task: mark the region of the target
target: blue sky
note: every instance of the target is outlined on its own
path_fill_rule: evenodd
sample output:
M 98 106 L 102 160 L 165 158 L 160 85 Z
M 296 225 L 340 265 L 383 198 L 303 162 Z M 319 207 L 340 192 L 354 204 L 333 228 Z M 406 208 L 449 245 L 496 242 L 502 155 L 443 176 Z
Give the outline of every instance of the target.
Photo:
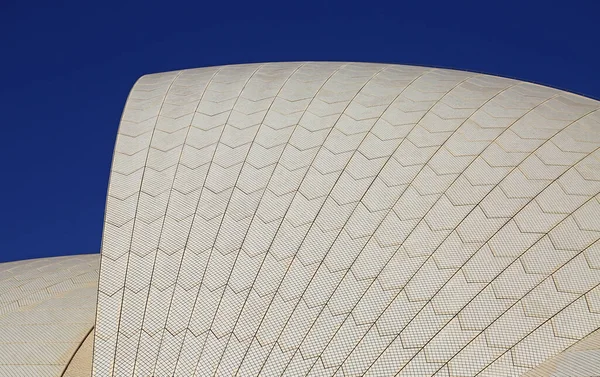
M 600 99 L 600 2 L 594 0 L 551 3 L 537 0 L 473 1 L 334 1 L 250 1 L 140 2 L 34 1 L 1 0 L 0 5 L 0 33 L 2 40 L 0 97 L 2 142 L 0 150 L 3 171 L 0 177 L 0 262 L 28 258 L 98 252 L 100 248 L 105 200 L 113 146 L 122 109 L 129 90 L 137 78 L 144 74 L 177 69 L 247 62 L 308 60 L 363 61 L 422 65 L 469 70 L 535 82 Z

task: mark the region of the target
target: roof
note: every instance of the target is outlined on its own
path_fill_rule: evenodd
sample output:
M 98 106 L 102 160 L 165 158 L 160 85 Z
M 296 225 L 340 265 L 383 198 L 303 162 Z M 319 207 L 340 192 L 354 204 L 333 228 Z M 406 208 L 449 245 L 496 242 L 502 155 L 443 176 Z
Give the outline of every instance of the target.
M 60 376 L 83 340 L 94 326 L 99 262 L 99 254 L 27 260 L 0 264 L 0 376 L 22 377 L 41 376 Z
M 115 149 L 104 233 L 94 363 L 96 375 L 157 374 L 290 375 L 394 375 L 472 375 L 523 374 L 600 327 L 598 308 L 600 205 L 600 113 L 597 101 L 529 83 L 465 72 L 405 66 L 355 63 L 276 63 L 205 68 L 145 76 L 133 87 L 124 112 Z
M 104 227 L 93 359 L 94 376 L 288 375 L 407 375 L 412 376 L 591 375 L 599 369 L 600 287 L 600 102 L 531 83 L 467 72 L 387 64 L 302 62 L 211 67 L 143 76 L 132 89 L 122 117 L 114 153 Z

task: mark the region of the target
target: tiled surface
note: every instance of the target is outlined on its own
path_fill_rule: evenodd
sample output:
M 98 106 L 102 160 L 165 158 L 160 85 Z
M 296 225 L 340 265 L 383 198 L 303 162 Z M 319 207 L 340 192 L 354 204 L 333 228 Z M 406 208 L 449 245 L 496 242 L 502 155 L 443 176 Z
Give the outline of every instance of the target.
M 525 374 L 525 377 L 544 377 L 548 376 L 557 377 L 586 376 L 600 376 L 599 359 L 600 361 L 600 330 L 597 330 L 567 349 L 539 365 L 532 370 Z
M 86 337 L 74 355 L 61 377 L 90 377 L 92 374 L 93 348 L 93 341 L 94 335 L 92 330 Z
M 99 254 L 27 260 L 0 264 L 0 376 L 22 377 L 39 376 L 60 376 L 74 353 L 93 326 L 95 313 L 99 262 Z
M 95 376 L 288 375 L 342 376 L 377 375 L 497 376 L 526 374 L 600 328 L 600 102 L 529 83 L 471 73 L 406 66 L 353 63 L 278 63 L 216 67 L 148 75 L 138 81 L 130 94 L 119 129 L 107 202 L 95 337 L 94 368 Z

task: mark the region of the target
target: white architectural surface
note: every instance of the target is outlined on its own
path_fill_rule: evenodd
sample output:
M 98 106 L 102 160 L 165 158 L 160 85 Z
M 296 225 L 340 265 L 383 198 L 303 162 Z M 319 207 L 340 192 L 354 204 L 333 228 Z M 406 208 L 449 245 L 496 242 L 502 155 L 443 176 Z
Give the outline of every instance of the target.
M 525 377 L 542 377 L 551 376 L 558 377 L 589 376 L 590 372 L 596 376 L 600 375 L 600 330 L 596 330 L 564 351 L 544 362 L 525 374 Z
M 0 376 L 13 377 L 42 377 L 61 376 L 71 358 L 94 325 L 98 276 L 99 254 L 27 260 L 0 264 Z
M 577 344 L 600 327 L 600 102 L 530 83 L 466 72 L 395 65 L 323 62 L 258 64 L 216 67 L 148 75 L 138 81 L 129 96 L 120 125 L 111 174 L 104 231 L 94 354 L 94 376 L 288 375 L 293 376 L 512 376 L 525 374 Z

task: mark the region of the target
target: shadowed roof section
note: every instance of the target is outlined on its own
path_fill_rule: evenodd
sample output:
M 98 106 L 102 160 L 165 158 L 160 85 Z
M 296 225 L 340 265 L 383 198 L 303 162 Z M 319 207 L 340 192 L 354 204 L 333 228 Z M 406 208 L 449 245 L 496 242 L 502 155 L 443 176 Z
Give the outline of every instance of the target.
M 578 343 L 600 327 L 600 102 L 531 83 L 467 72 L 396 65 L 356 63 L 303 62 L 221 66 L 143 76 L 132 89 L 123 114 L 115 148 L 105 218 L 94 345 L 94 376 L 288 375 L 293 376 L 462 376 L 535 375 L 537 367 L 547 361 L 567 367 Z M 598 358 L 588 367 L 600 370 Z
M 61 376 L 71 358 L 94 325 L 94 320 L 98 279 L 99 254 L 27 260 L 0 264 L 0 376 L 23 377 L 37 376 L 42 377 Z

